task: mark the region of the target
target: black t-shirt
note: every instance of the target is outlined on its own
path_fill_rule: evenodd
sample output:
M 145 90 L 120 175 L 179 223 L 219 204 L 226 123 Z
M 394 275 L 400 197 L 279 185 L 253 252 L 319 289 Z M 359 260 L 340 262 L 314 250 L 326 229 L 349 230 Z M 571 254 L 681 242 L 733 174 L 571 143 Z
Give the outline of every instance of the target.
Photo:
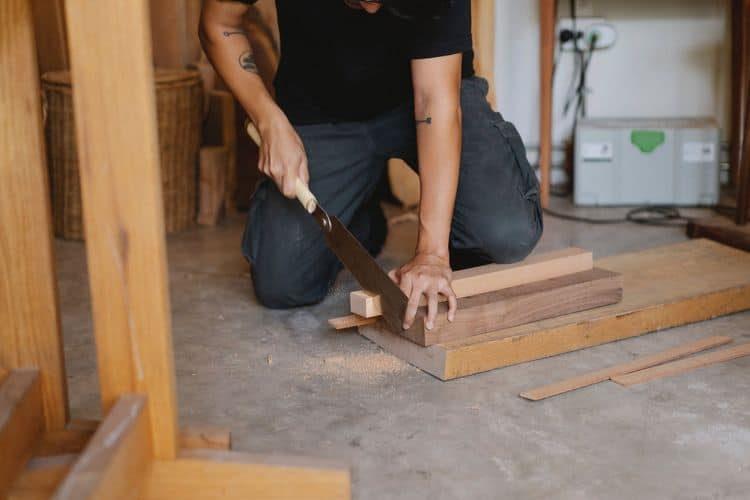
M 342 0 L 276 0 L 281 43 L 281 58 L 274 83 L 277 102 L 293 124 L 306 124 L 365 120 L 408 101 L 412 96 L 410 60 L 463 53 L 463 78 L 473 76 L 470 0 L 456 0 L 435 19 L 409 21 L 399 18 L 384 8 L 375 14 L 351 8 Z M 240 0 L 251 4 L 257 0 Z

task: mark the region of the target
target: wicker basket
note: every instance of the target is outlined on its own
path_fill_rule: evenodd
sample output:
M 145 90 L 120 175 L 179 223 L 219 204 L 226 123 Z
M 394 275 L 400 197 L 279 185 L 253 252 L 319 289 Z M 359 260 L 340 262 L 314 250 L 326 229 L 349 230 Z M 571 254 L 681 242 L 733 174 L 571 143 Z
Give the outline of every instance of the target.
M 197 163 L 201 137 L 202 104 L 203 94 L 200 75 L 197 71 L 175 70 L 155 70 L 159 146 L 166 232 L 172 233 L 190 226 L 194 223 L 197 209 Z M 70 73 L 66 72 L 46 72 L 42 77 L 42 86 L 45 102 L 46 120 L 45 129 L 55 235 L 65 239 L 82 240 L 84 236 L 78 160 L 74 124 Z

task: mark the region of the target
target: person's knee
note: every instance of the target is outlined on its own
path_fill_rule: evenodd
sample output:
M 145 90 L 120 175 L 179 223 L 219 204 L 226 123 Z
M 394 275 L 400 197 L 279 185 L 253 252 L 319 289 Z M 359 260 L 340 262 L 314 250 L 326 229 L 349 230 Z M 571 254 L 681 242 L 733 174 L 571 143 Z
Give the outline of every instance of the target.
M 303 281 L 303 277 L 295 274 L 291 265 L 283 270 L 276 266 L 253 266 L 251 272 L 255 294 L 260 304 L 271 309 L 287 309 L 320 303 L 325 297 L 327 292 L 326 286 L 311 286 Z
M 533 250 L 541 237 L 541 228 L 537 225 L 518 224 L 514 225 L 505 225 L 488 230 L 484 240 L 485 246 L 484 250 L 495 263 L 512 263 L 520 261 L 526 258 Z

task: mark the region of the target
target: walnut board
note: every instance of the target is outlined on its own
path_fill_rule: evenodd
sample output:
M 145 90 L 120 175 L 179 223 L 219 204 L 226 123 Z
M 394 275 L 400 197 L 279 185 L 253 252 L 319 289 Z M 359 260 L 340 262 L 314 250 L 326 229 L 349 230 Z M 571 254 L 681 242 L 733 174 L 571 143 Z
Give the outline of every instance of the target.
M 623 274 L 624 299 L 617 304 L 531 323 L 424 348 L 389 332 L 378 324 L 359 328 L 360 333 L 393 354 L 442 380 L 449 380 L 515 364 L 573 351 L 601 344 L 750 309 L 750 254 L 707 240 L 693 240 L 677 244 L 600 259 L 596 263 L 597 267 Z

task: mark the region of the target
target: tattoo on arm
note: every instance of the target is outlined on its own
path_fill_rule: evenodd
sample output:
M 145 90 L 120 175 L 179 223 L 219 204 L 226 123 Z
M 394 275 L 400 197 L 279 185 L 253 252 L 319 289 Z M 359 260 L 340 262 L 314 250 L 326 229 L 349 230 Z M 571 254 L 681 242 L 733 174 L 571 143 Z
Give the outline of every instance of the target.
M 247 36 L 245 32 L 243 31 L 224 31 L 223 34 L 224 37 L 228 37 L 234 35 L 236 35 Z
M 421 124 L 431 125 L 432 121 L 432 117 L 428 116 L 426 118 L 419 120 L 421 119 L 418 119 L 416 120 L 416 124 L 417 126 Z
M 256 62 L 253 55 L 250 51 L 247 51 L 242 53 L 239 57 L 239 65 L 246 71 L 251 73 L 258 74 L 258 70 Z

